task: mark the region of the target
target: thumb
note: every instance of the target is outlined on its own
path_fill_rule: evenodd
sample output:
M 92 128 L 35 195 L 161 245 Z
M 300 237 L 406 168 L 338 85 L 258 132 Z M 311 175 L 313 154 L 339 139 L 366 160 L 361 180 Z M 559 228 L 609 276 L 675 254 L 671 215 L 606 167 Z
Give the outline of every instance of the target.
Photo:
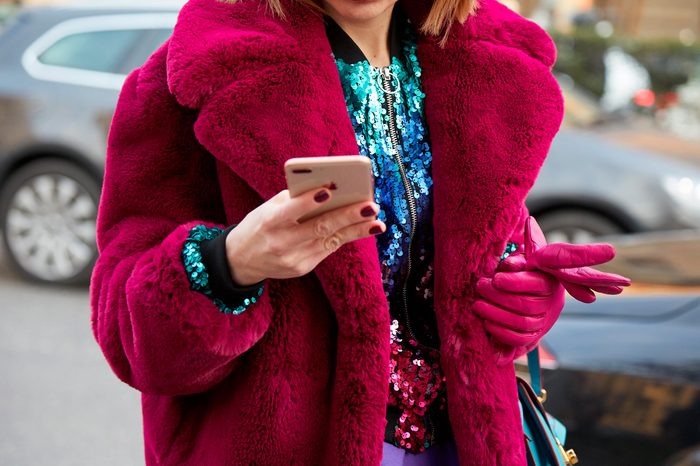
M 527 263 L 525 256 L 522 254 L 512 254 L 500 262 L 496 269 L 496 272 L 516 272 L 525 271 Z

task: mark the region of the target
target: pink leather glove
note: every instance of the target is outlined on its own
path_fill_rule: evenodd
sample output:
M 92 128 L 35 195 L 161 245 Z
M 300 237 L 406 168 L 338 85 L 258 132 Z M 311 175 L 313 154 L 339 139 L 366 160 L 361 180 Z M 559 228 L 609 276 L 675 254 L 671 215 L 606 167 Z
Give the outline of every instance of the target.
M 481 297 L 473 305 L 474 312 L 484 320 L 485 329 L 491 336 L 496 344 L 499 356 L 497 363 L 500 366 L 510 363 L 516 358 L 534 348 L 555 323 L 563 308 L 565 300 L 565 290 L 560 281 L 548 273 L 536 270 L 525 270 L 525 262 L 506 260 L 502 262 L 493 278 L 482 278 L 477 281 L 476 290 Z
M 499 264 L 493 279 L 483 278 L 477 282 L 476 291 L 482 297 L 474 303 L 474 312 L 485 320 L 485 329 L 503 348 L 499 348 L 499 365 L 505 364 L 534 348 L 545 333 L 550 330 L 558 318 L 564 303 L 564 288 L 574 298 L 585 303 L 593 302 L 596 298 L 594 291 L 607 294 L 619 294 L 624 286 L 629 286 L 631 282 L 628 278 L 619 275 L 601 272 L 589 267 L 607 262 L 615 256 L 614 248 L 608 244 L 575 245 L 564 243 L 547 244 L 544 234 L 533 217 L 529 217 L 525 225 L 524 250 L 513 254 Z M 552 278 L 558 286 L 551 285 Z
M 618 294 L 622 292 L 622 287 L 630 286 L 631 282 L 629 278 L 616 274 L 601 272 L 590 267 L 604 263 L 614 259 L 615 251 L 611 244 L 590 244 L 578 245 L 563 243 L 547 244 L 544 234 L 534 218 L 530 216 L 525 224 L 525 236 L 524 253 L 509 257 L 511 263 L 516 261 L 524 262 L 526 271 L 538 269 L 549 273 L 558 278 L 572 297 L 587 304 L 596 300 L 594 291 L 606 294 Z

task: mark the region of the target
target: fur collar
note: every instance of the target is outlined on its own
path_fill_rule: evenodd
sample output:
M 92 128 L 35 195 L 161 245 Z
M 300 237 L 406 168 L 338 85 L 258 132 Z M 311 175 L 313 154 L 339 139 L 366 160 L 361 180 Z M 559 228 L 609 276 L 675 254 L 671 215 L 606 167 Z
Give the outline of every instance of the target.
M 291 63 L 313 65 L 314 61 L 327 57 L 331 50 L 323 32 L 322 17 L 290 0 L 282 1 L 291 21 L 285 22 L 265 13 L 265 8 L 260 0 L 241 0 L 233 5 L 213 0 L 190 0 L 181 11 L 180 20 L 170 43 L 168 55 L 168 80 L 170 89 L 182 105 L 197 109 L 223 85 L 247 69 L 266 65 L 282 67 Z M 533 57 L 550 67 L 555 63 L 556 51 L 553 43 L 540 27 L 509 10 L 495 0 L 481 0 L 477 14 L 467 19 L 464 25 L 455 25 L 444 50 L 445 54 L 466 50 L 471 42 L 481 40 L 516 49 Z M 415 25 L 420 25 L 427 12 L 427 3 L 419 0 L 400 0 L 399 3 Z M 435 44 L 435 40 L 423 37 L 424 41 Z M 217 59 L 213 64 L 207 57 Z

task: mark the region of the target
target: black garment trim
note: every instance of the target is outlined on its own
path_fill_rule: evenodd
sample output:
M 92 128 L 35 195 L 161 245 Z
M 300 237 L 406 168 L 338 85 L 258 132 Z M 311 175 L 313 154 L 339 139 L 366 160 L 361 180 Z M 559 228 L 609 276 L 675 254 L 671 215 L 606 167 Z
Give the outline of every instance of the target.
M 228 234 L 237 224 L 235 224 L 226 228 L 223 232 L 212 239 L 208 240 L 202 240 L 200 243 L 200 250 L 203 263 L 209 275 L 209 284 L 214 296 L 220 299 L 231 307 L 236 307 L 242 304 L 243 300 L 252 296 L 257 296 L 257 291 L 264 281 L 245 287 L 237 285 L 232 279 L 231 270 L 227 259 L 226 250 L 226 238 Z

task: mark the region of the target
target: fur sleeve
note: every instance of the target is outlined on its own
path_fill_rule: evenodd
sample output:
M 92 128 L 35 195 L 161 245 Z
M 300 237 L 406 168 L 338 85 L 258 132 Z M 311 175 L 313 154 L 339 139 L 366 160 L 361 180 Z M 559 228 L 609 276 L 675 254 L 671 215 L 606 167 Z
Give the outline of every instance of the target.
M 142 392 L 166 395 L 190 394 L 207 390 L 232 373 L 241 355 L 252 347 L 269 327 L 272 311 L 266 292 L 251 309 L 239 315 L 225 314 L 205 295 L 191 288 L 180 253 L 190 230 L 197 225 L 227 228 L 217 177 L 215 160 L 197 141 L 193 133 L 195 112 L 179 105 L 168 91 L 165 70 L 166 43 L 140 68 L 129 75 L 121 91 L 109 135 L 104 182 L 97 220 L 97 242 L 100 255 L 94 268 L 90 286 L 91 320 L 93 333 L 111 367 L 121 380 Z

